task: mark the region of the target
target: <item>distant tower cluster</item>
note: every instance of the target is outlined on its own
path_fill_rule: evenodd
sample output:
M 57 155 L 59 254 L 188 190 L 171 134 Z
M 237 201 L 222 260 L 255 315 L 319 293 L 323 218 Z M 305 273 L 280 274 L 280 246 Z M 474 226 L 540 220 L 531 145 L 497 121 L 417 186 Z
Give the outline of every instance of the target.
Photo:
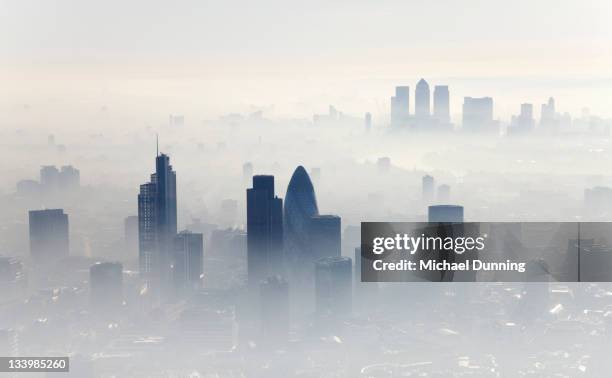
M 414 116 L 410 116 L 409 105 L 409 87 L 405 86 L 396 87 L 396 93 L 391 99 L 391 126 L 395 128 L 406 128 L 424 131 L 432 131 L 449 130 L 453 128 L 450 119 L 449 88 L 445 85 L 438 85 L 434 87 L 433 102 L 433 115 L 431 107 L 431 93 L 429 84 L 424 79 L 420 79 L 416 85 L 415 94 L 415 111 Z

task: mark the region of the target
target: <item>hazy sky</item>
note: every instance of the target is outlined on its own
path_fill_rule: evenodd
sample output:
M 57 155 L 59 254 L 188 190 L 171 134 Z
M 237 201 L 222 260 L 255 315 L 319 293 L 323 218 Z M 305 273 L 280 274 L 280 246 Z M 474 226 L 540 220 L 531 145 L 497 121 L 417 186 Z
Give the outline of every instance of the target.
M 607 99 L 612 88 L 612 2 L 605 0 L 528 0 L 348 1 L 160 1 L 0 0 L 0 78 L 3 88 L 0 100 L 4 108 L 24 103 L 46 106 L 76 104 L 84 111 L 104 105 L 123 111 L 144 111 L 153 108 L 161 114 L 176 112 L 196 114 L 200 117 L 273 106 L 275 114 L 308 116 L 314 111 L 323 112 L 329 102 L 357 115 L 368 110 L 385 116 L 394 84 L 414 85 L 421 76 L 433 83 L 451 84 L 453 112 L 458 112 L 463 95 L 493 95 L 500 117 L 517 111 L 521 102 L 543 103 L 550 94 L 556 96 L 561 110 L 576 111 L 586 105 L 602 115 L 612 116 Z

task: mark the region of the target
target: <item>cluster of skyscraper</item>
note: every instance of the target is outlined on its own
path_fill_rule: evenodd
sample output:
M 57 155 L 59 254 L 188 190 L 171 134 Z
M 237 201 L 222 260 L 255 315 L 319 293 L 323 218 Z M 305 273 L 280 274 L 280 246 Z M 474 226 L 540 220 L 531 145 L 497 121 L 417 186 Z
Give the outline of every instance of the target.
M 435 86 L 433 97 L 433 115 L 431 111 L 431 97 L 429 85 L 424 79 L 420 79 L 416 86 L 415 95 L 415 110 L 414 114 L 410 114 L 410 88 L 407 86 L 399 86 L 395 88 L 395 96 L 391 97 L 391 126 L 395 128 L 406 128 L 424 130 L 444 130 L 453 129 L 450 120 L 450 114 L 449 93 L 448 86 L 442 85 Z
M 40 177 L 39 181 L 33 180 L 22 180 L 17 183 L 17 194 L 26 197 L 30 197 L 38 195 L 53 195 L 61 193 L 68 193 L 72 192 L 80 187 L 80 174 L 79 170 L 70 165 L 63 166 L 59 169 L 55 166 L 42 166 L 40 170 Z
M 150 182 L 141 185 L 138 200 L 139 270 L 148 295 L 154 303 L 170 301 L 186 290 L 200 287 L 203 271 L 203 238 L 202 234 L 185 231 L 177 233 L 177 213 L 176 174 L 170 163 L 170 159 L 166 154 L 161 154 L 156 157 L 156 171 L 151 176 Z
M 272 327 L 269 317 L 270 311 L 274 314 L 289 314 L 289 293 L 292 293 L 292 305 L 310 309 L 315 303 L 316 314 L 325 317 L 338 316 L 350 311 L 350 305 L 352 278 L 352 264 L 350 259 L 341 257 L 341 220 L 339 216 L 319 214 L 314 188 L 307 171 L 300 165 L 293 173 L 287 189 L 284 207 L 283 200 L 274 195 L 274 176 L 253 176 L 253 187 L 247 190 L 247 219 L 248 283 L 250 292 L 258 292 L 262 329 Z M 289 320 L 288 317 L 282 321 L 275 321 L 278 327 L 285 329 Z M 337 312 L 330 310 L 335 306 L 344 306 L 346 310 Z M 314 304 L 309 301 L 315 295 Z
M 428 83 L 424 79 L 420 79 L 416 86 L 414 103 L 416 108 L 413 115 L 410 111 L 410 88 L 406 86 L 396 86 L 395 91 L 395 96 L 391 97 L 391 107 L 390 111 L 391 127 L 397 130 L 406 129 L 427 131 L 444 130 L 452 130 L 453 126 L 450 121 L 449 93 L 448 86 L 435 86 L 433 97 L 433 115 L 430 108 L 430 91 Z M 464 97 L 462 108 L 462 129 L 467 132 L 495 134 L 500 132 L 500 122 L 495 120 L 493 115 L 494 103 L 492 97 Z M 513 116 L 507 132 L 508 135 L 524 134 L 535 130 L 535 121 L 533 111 L 533 104 L 521 104 L 521 110 L 519 116 Z M 554 99 L 550 98 L 546 104 L 542 104 L 541 109 L 540 130 L 549 133 L 557 133 L 560 123 L 560 115 L 556 112 Z

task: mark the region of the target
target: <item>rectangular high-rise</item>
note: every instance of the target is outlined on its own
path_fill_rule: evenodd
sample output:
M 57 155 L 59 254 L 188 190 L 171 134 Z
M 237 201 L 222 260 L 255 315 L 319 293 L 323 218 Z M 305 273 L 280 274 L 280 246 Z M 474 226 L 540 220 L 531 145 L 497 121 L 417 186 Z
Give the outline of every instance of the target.
M 147 286 L 154 296 L 158 297 L 168 295 L 171 285 L 171 273 L 173 241 L 177 231 L 177 209 L 176 186 L 176 175 L 170 164 L 170 159 L 166 154 L 156 156 L 156 172 L 151 175 L 151 181 L 140 186 L 140 192 L 138 196 L 139 249 L 139 261 L 141 277 L 147 282 Z
M 123 267 L 121 263 L 117 262 L 100 262 L 90 266 L 90 304 L 94 310 L 105 312 L 116 310 L 120 308 L 123 302 Z
M 37 210 L 29 211 L 29 228 L 30 250 L 31 258 L 34 263 L 56 261 L 69 255 L 69 228 L 68 215 L 64 213 L 62 209 L 49 209 L 47 210 Z
M 331 215 L 317 215 L 312 217 L 311 217 L 309 225 L 309 235 L 312 257 L 315 261 L 321 258 L 328 257 L 339 257 L 341 254 L 341 219 L 339 216 Z
M 410 114 L 409 113 L 409 86 L 397 86 L 395 89 L 395 96 L 391 97 L 391 127 L 398 127 L 405 126 Z
M 181 231 L 174 239 L 173 264 L 173 282 L 174 288 L 177 294 L 185 293 L 201 287 L 203 268 L 203 235 L 200 233 L 193 233 L 189 231 Z
M 440 122 L 445 124 L 450 122 L 450 116 L 449 93 L 448 86 L 444 85 L 437 85 L 434 89 L 433 107 L 434 117 Z
M 464 99 L 462 119 L 462 126 L 465 131 L 478 132 L 499 132 L 497 123 L 493 121 L 493 99 L 489 97 L 478 98 L 466 97 Z
M 347 316 L 352 310 L 352 262 L 350 258 L 337 256 L 339 257 L 329 257 L 317 260 L 315 266 L 315 292 L 316 312 L 318 317 L 331 319 L 337 317 Z
M 268 175 L 255 175 L 253 179 L 253 187 L 247 190 L 247 245 L 248 279 L 250 287 L 258 287 L 260 282 L 270 276 L 282 273 L 283 222 L 282 213 L 282 199 L 274 195 L 274 176 Z

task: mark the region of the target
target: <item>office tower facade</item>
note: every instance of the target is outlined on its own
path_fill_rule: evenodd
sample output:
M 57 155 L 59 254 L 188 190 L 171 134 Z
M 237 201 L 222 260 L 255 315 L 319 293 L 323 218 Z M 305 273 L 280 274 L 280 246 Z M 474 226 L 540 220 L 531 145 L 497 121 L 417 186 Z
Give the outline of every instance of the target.
M 279 276 L 272 276 L 262 282 L 260 288 L 260 295 L 261 299 L 260 314 L 261 340 L 264 344 L 273 345 L 277 345 L 286 342 L 288 338 L 290 326 L 289 295 L 289 287 L 288 282 Z
M 316 215 L 311 218 L 309 226 L 309 231 L 312 262 L 325 257 L 339 257 L 341 254 L 341 217 L 334 215 Z
M 62 166 L 59 175 L 60 189 L 65 190 L 77 190 L 80 186 L 80 171 L 69 164 L 68 166 Z
M 329 257 L 317 260 L 315 266 L 315 298 L 316 312 L 318 316 L 327 317 L 340 317 L 349 315 L 352 310 L 352 262 L 350 258 L 337 256 L 335 257 Z
M 429 118 L 431 114 L 430 107 L 430 89 L 428 83 L 424 79 L 420 79 L 416 86 L 415 95 L 415 116 L 420 119 L 424 119 Z
M 436 199 L 439 204 L 449 203 L 450 199 L 451 189 L 449 185 L 443 184 L 438 186 L 437 193 L 437 197 Z
M 59 170 L 54 166 L 48 165 L 50 166 L 42 166 L 40 170 L 40 185 L 44 194 L 54 194 L 60 191 L 74 191 L 80 187 L 80 171 L 72 166 L 69 165 L 63 166 Z
M 40 169 L 40 184 L 43 192 L 48 193 L 57 191 L 59 188 L 59 170 L 54 166 L 49 165 L 47 166 L 42 166 Z
M 560 116 L 556 111 L 555 100 L 551 96 L 546 104 L 541 104 L 541 112 L 540 127 L 542 131 L 549 132 L 557 132 L 560 125 Z
M 117 262 L 103 262 L 94 264 L 90 268 L 90 303 L 93 309 L 105 312 L 119 309 L 123 303 L 123 267 L 121 263 Z
M 408 86 L 397 86 L 395 89 L 395 96 L 391 97 L 391 127 L 400 127 L 405 126 L 410 114 L 409 109 L 410 96 L 409 95 L 410 91 Z
M 464 131 L 489 133 L 494 132 L 499 132 L 498 124 L 493 121 L 493 99 L 489 97 L 480 98 L 464 97 L 462 120 Z
M 247 189 L 247 249 L 248 281 L 251 288 L 257 288 L 260 282 L 269 276 L 282 274 L 283 260 L 283 200 L 275 195 L 274 188 L 274 176 L 268 175 L 258 175 L 253 177 L 252 188 Z
M 139 248 L 139 261 L 141 278 L 146 282 L 151 294 L 154 298 L 161 299 L 168 296 L 171 286 L 171 272 L 173 241 L 177 228 L 176 174 L 170 163 L 170 158 L 164 154 L 156 156 L 156 172 L 151 175 L 151 181 L 140 186 L 140 192 L 138 196 Z
M 291 177 L 286 193 L 284 209 L 285 237 L 285 246 L 286 256 L 291 267 L 299 271 L 305 268 L 302 263 L 312 261 L 309 233 L 309 225 L 311 218 L 319 213 L 313 185 L 306 171 L 302 166 L 298 166 Z
M 368 113 L 365 113 L 364 120 L 365 131 L 368 132 L 371 130 L 372 124 L 372 116 L 370 112 L 366 112 Z
M 436 119 L 441 123 L 446 124 L 450 123 L 450 108 L 449 93 L 448 86 L 438 85 L 434 87 L 433 106 L 433 114 L 435 119 Z
M 185 294 L 202 287 L 203 265 L 203 235 L 200 233 L 193 233 L 189 231 L 181 231 L 174 239 L 173 262 L 172 266 L 173 270 L 172 274 L 175 293 L 180 294 Z
M 520 113 L 518 116 L 513 116 L 511 124 L 508 130 L 508 134 L 522 134 L 530 132 L 534 130 L 535 125 L 535 121 L 533 115 L 533 105 L 525 103 L 521 104 Z
M 433 177 L 429 175 L 426 175 L 422 177 L 422 195 L 423 201 L 428 202 L 430 202 L 434 200 L 435 182 L 434 177 Z
M 436 205 L 428 207 L 428 222 L 437 222 L 460 223 L 464 222 L 464 209 L 462 206 L 452 205 Z
M 69 224 L 68 215 L 64 213 L 62 209 L 50 209 L 48 210 L 34 210 L 29 212 L 29 228 L 30 254 L 33 262 L 38 263 L 53 262 L 69 255 Z

